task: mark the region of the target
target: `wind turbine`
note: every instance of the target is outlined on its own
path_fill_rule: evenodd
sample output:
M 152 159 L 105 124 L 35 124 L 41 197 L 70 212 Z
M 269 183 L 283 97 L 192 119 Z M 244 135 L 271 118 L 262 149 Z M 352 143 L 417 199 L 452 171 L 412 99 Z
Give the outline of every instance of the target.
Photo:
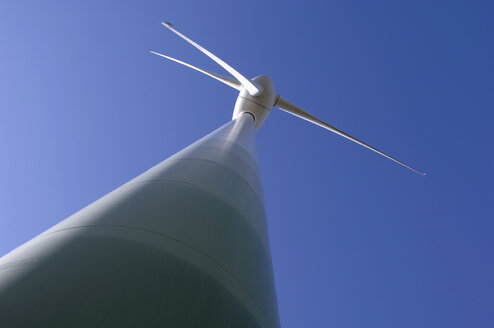
M 400 161 L 340 130 L 307 112 L 275 93 L 273 84 L 271 78 L 267 75 L 263 75 L 256 77 L 251 80 L 245 77 L 225 62 L 186 36 L 175 29 L 171 23 L 167 22 L 162 22 L 163 25 L 202 52 L 230 73 L 233 77 L 224 76 L 192 65 L 169 56 L 150 50 L 150 52 L 157 55 L 196 70 L 220 81 L 231 87 L 240 91 L 233 113 L 233 119 L 236 119 L 240 114 L 247 113 L 253 115 L 255 122 L 255 129 L 258 130 L 266 119 L 273 107 L 276 107 L 288 113 L 326 129 L 352 141 L 385 157 L 421 175 L 427 175 Z
M 424 174 L 313 116 L 275 93 L 271 79 L 266 75 L 248 79 L 219 58 L 175 29 L 169 22 L 163 25 L 212 59 L 234 77 L 229 77 L 205 70 L 166 55 L 151 51 L 155 54 L 194 69 L 218 80 L 239 91 L 232 120 L 228 123 L 12 251 L 0 259 L 0 327 L 58 326 L 179 327 L 280 327 L 261 181 L 257 164 L 255 134 L 274 107 L 320 126 L 359 144 L 420 174 Z

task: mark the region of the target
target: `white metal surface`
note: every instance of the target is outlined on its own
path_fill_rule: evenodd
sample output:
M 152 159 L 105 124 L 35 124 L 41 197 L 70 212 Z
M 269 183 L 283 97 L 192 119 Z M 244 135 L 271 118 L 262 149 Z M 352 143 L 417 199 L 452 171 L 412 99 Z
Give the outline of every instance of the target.
M 46 231 L 0 259 L 0 327 L 92 327 L 96 323 L 108 327 L 279 327 L 279 321 L 261 182 L 257 165 L 253 117 L 248 114 L 244 114 Z
M 245 90 L 241 91 L 237 99 L 234 109 L 232 119 L 236 118 L 243 113 L 249 113 L 253 115 L 255 119 L 255 129 L 258 130 L 263 124 L 270 112 L 274 104 L 276 96 L 271 78 L 267 75 L 262 75 L 253 79 L 257 84 L 262 86 L 264 91 L 260 96 L 252 96 Z

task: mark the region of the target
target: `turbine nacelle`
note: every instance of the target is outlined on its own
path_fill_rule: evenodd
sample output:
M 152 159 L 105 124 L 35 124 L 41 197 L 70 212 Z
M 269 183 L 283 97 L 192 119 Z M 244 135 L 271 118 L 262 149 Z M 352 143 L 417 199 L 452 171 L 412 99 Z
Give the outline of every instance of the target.
M 262 75 L 252 79 L 252 81 L 261 91 L 259 95 L 255 96 L 251 95 L 247 89 L 243 88 L 241 89 L 235 105 L 232 120 L 244 113 L 249 113 L 255 118 L 255 129 L 258 130 L 266 119 L 274 105 L 277 96 L 275 93 L 273 84 L 271 78 L 267 75 Z
M 169 56 L 152 51 L 149 52 L 176 62 L 205 74 L 231 87 L 236 89 L 240 92 L 235 105 L 233 115 L 233 119 L 244 113 L 249 113 L 255 118 L 255 129 L 258 130 L 264 122 L 274 106 L 290 114 L 326 129 L 358 144 L 383 156 L 421 175 L 426 173 L 420 172 L 400 161 L 338 129 L 307 112 L 275 93 L 271 78 L 267 75 L 258 76 L 251 80 L 242 75 L 232 67 L 209 51 L 176 30 L 171 23 L 166 22 L 162 22 L 163 27 L 164 26 L 209 57 L 234 77 L 226 76 L 200 68 Z

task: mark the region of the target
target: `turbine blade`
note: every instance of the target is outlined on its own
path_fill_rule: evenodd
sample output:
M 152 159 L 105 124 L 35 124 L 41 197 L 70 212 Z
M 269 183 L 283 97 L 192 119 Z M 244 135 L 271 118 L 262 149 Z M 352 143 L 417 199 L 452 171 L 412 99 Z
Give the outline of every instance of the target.
M 182 61 L 166 55 L 150 50 L 148 51 L 151 53 L 178 63 L 198 71 L 215 79 L 226 84 L 227 85 L 240 91 L 241 89 L 241 85 L 239 81 L 234 78 L 221 75 L 201 68 L 192 65 Z
M 179 32 L 173 27 L 171 23 L 165 22 L 160 23 L 189 43 L 213 60 L 236 78 L 242 85 L 252 96 L 256 96 L 262 93 L 262 88 L 256 85 L 233 68 L 232 67 L 209 51 Z
M 405 167 L 421 175 L 425 176 L 426 174 L 415 169 L 396 159 L 373 147 L 361 141 L 338 129 L 323 121 L 303 110 L 297 106 L 291 103 L 278 95 L 278 99 L 275 105 L 282 110 L 300 118 L 315 124 L 350 140 L 375 152 Z

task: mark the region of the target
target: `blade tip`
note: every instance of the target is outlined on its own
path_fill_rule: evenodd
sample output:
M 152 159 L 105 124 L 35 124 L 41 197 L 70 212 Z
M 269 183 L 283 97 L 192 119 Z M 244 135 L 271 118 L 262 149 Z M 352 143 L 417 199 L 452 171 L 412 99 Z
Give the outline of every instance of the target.
M 169 28 L 172 28 L 173 26 L 173 24 L 169 22 L 165 21 L 164 21 L 162 22 L 161 23 L 161 24 Z

